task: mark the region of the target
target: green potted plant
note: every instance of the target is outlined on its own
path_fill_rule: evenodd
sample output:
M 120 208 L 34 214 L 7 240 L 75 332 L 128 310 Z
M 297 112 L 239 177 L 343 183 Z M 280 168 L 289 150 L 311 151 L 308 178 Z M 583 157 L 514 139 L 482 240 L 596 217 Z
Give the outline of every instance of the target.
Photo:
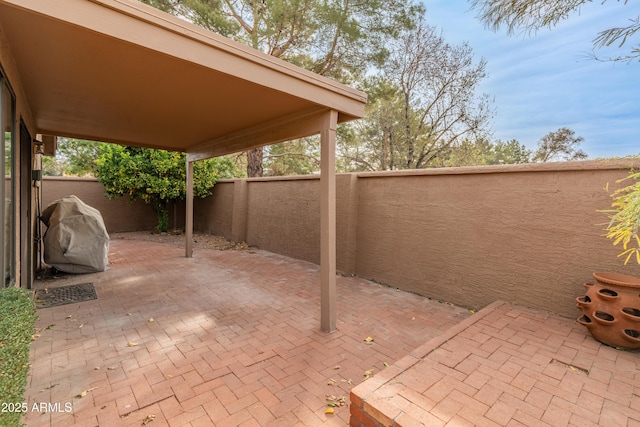
M 577 298 L 577 307 L 583 312 L 578 322 L 586 327 L 595 339 L 608 345 L 624 349 L 640 349 L 640 279 L 623 274 L 595 272 L 592 277 L 597 280 L 595 284 L 589 283 L 585 284 L 586 294 Z M 632 258 L 640 264 L 640 238 L 638 234 L 640 230 L 640 172 L 632 171 L 630 175 L 618 182 L 633 180 L 631 184 L 612 193 L 612 209 L 605 211 L 609 216 L 610 220 L 606 227 L 606 237 L 612 240 L 614 245 L 622 245 L 623 251 L 617 256 L 625 258 L 625 266 Z

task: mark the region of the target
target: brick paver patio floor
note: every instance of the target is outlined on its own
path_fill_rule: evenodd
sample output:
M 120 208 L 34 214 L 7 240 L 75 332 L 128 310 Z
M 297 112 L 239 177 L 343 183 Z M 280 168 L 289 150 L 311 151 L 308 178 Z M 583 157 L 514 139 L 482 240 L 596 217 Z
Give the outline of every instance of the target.
M 548 313 L 497 301 L 412 351 L 369 380 L 353 388 L 350 397 L 353 426 L 391 425 L 401 427 L 428 426 L 473 427 L 532 427 L 537 426 L 566 427 L 640 427 L 640 353 L 618 350 L 599 343 L 577 322 Z
M 93 282 L 99 299 L 38 310 L 38 335 L 32 344 L 26 397 L 30 409 L 43 402 L 49 410 L 30 411 L 25 418 L 28 426 L 117 426 L 121 425 L 180 426 L 293 426 L 348 425 L 349 406 L 337 407 L 332 415 L 325 414 L 327 395 L 348 400 L 350 388 L 362 382 L 367 371 L 377 372 L 471 315 L 467 310 L 354 278 L 338 277 L 338 332 L 329 334 L 319 331 L 319 268 L 315 265 L 262 251 L 222 251 L 199 249 L 190 260 L 184 257 L 183 248 L 161 243 L 127 240 L 111 240 L 110 269 L 103 273 L 73 276 L 35 284 L 50 287 Z M 368 345 L 363 339 L 374 338 Z

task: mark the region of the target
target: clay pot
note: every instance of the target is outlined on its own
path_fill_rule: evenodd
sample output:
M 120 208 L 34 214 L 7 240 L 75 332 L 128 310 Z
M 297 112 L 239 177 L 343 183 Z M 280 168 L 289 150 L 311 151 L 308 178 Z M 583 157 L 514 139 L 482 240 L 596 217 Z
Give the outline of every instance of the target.
M 620 274 L 596 272 L 592 276 L 597 280 L 595 284 L 585 282 L 586 294 L 577 298 L 577 307 L 584 313 L 577 321 L 586 327 L 595 339 L 610 346 L 625 349 L 640 349 L 640 279 Z

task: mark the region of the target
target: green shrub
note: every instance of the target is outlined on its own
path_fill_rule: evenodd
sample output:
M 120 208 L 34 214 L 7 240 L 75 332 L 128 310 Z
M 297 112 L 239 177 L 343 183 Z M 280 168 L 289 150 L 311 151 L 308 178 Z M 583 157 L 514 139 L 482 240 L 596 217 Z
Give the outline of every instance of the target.
M 24 413 L 19 406 L 24 402 L 24 395 L 29 365 L 29 350 L 36 317 L 35 306 L 31 296 L 31 292 L 20 288 L 0 289 L 0 406 L 0 426 L 18 426 L 23 425 L 21 420 Z

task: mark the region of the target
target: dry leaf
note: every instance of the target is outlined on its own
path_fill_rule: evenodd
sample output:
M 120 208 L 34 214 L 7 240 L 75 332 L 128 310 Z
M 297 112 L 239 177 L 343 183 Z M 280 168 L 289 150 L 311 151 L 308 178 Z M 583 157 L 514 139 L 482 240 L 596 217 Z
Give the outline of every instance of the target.
M 375 338 L 373 338 L 369 336 L 367 337 L 363 340 L 366 344 L 370 344 L 373 343 L 374 339 Z
M 364 379 L 368 379 L 373 373 L 376 370 L 372 368 L 373 369 L 368 370 L 364 372 Z
M 148 322 L 154 322 L 154 318 L 150 318 L 149 317 Z
M 334 409 L 331 407 L 330 407 L 325 410 L 325 414 L 334 414 Z
M 156 416 L 155 414 L 151 414 L 149 415 L 148 415 L 143 419 L 142 424 L 143 426 L 148 424 L 154 420 Z
M 337 370 L 341 368 L 341 366 L 339 365 L 337 365 L 332 369 Z
M 333 386 L 336 382 L 333 378 L 330 378 L 327 383 L 327 385 Z
M 346 405 L 346 396 L 340 396 L 326 395 L 327 405 L 327 406 L 332 407 L 342 407 Z
M 66 319 L 71 319 L 72 317 L 72 315 L 68 315 L 67 317 L 66 315 Z
M 98 388 L 97 387 L 93 387 L 82 391 L 77 395 L 74 397 L 78 398 L 82 398 L 84 397 L 90 392 L 94 390 Z
M 84 323 L 83 323 L 79 325 L 78 328 L 81 329 L 84 325 Z
M 138 343 L 130 342 L 129 343 L 128 341 L 127 346 L 130 347 L 138 346 Z
M 114 366 L 111 366 L 107 367 L 107 370 L 114 370 L 118 367 Z
M 390 365 L 386 362 L 383 362 L 383 364 L 386 368 L 387 367 Z

